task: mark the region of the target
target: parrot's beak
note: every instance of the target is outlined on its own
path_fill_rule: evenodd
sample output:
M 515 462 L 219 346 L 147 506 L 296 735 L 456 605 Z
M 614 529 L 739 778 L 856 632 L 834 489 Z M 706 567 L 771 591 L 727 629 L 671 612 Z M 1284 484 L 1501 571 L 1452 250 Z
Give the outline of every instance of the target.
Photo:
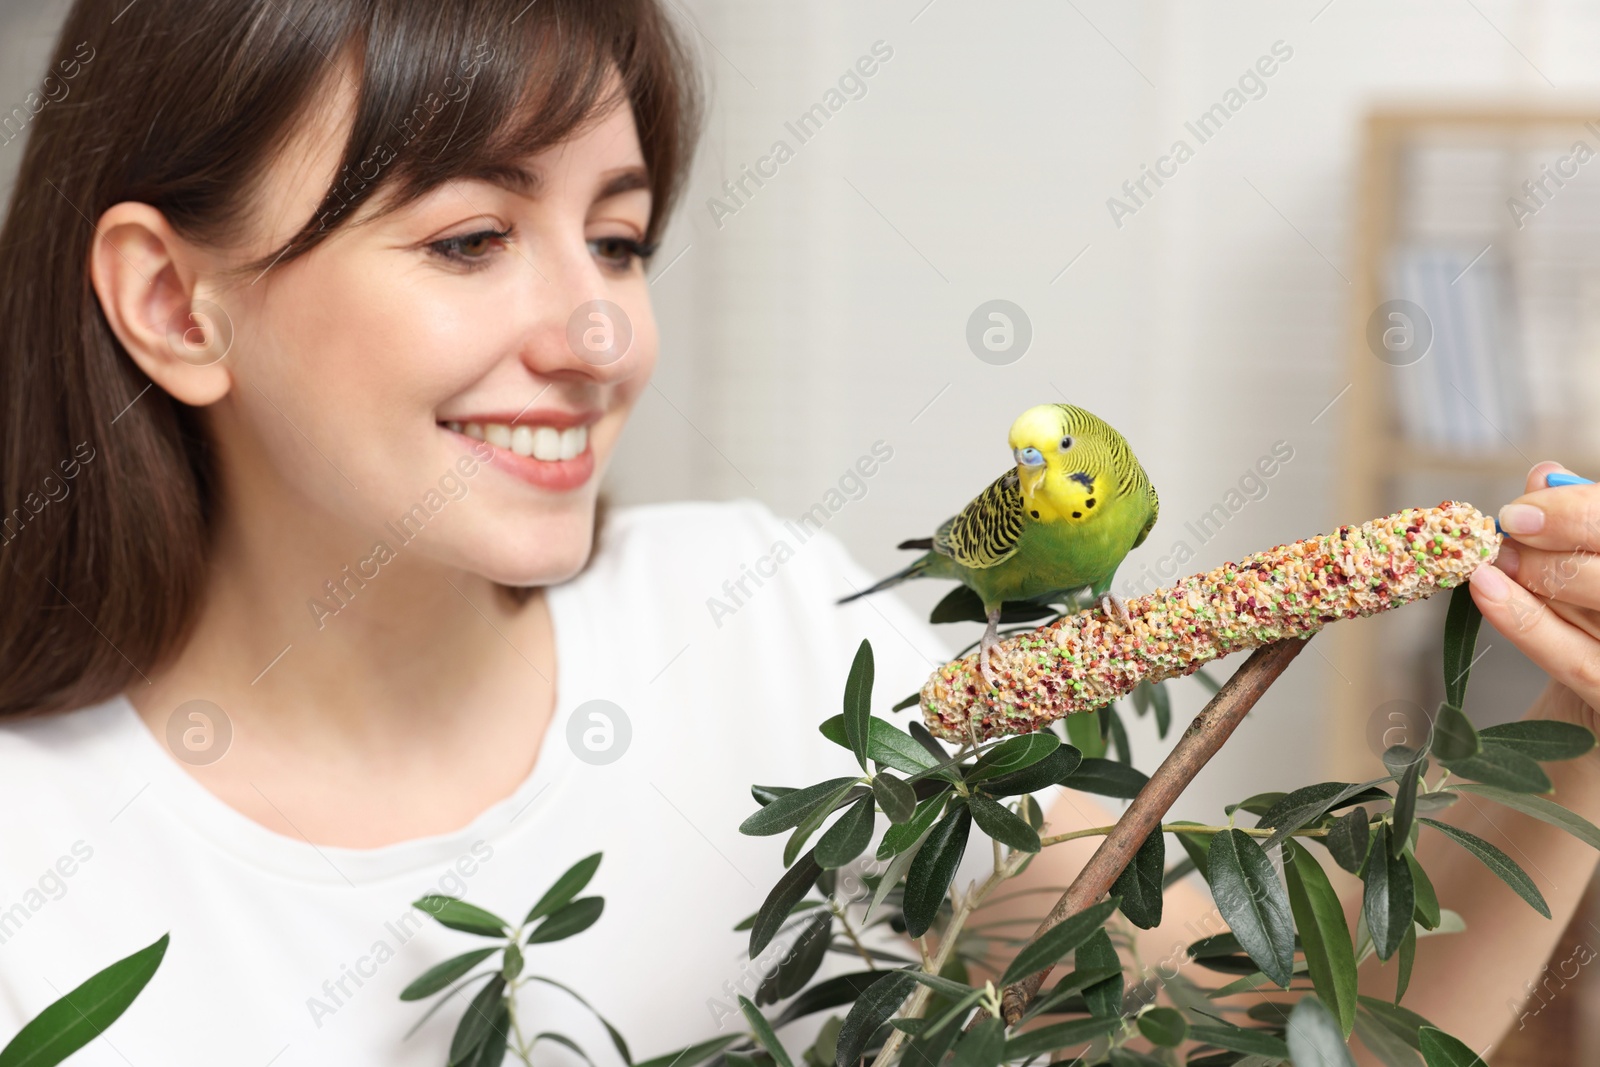
M 1026 494 L 1030 497 L 1036 494 L 1046 475 L 1047 466 L 1042 456 L 1037 449 L 1030 448 L 1013 450 L 1017 465 L 1018 475 Z

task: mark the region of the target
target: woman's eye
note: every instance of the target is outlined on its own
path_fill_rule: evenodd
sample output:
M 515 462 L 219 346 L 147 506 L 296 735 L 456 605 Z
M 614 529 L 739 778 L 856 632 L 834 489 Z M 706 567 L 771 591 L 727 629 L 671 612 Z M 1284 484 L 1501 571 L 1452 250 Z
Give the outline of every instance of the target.
M 1073 438 L 1070 436 L 1064 436 L 1061 440 L 1059 446 L 1062 451 L 1070 449 L 1073 444 Z
M 647 245 L 635 239 L 621 236 L 593 238 L 589 243 L 592 254 L 613 269 L 621 271 L 630 269 L 636 261 L 649 259 L 656 249 L 654 245 Z
M 511 234 L 510 229 L 502 230 L 484 230 L 444 239 L 430 243 L 427 247 L 439 256 L 458 263 L 476 265 L 486 260 L 493 249 L 493 242 L 506 240 Z

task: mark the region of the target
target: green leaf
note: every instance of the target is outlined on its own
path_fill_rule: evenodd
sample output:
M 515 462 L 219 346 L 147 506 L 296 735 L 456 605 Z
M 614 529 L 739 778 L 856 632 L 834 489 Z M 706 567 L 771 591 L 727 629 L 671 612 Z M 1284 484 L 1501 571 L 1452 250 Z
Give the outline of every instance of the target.
M 1101 758 L 1091 758 L 1085 757 L 1079 765 L 1061 784 L 1070 789 L 1118 798 L 1133 799 L 1148 780 L 1148 776 L 1125 764 Z
M 1210 842 L 1209 834 L 1198 834 L 1173 831 L 1174 835 L 1202 877 L 1209 883 L 1209 871 L 1207 855 Z
M 509 1001 L 503 1001 L 495 1008 L 487 1031 L 474 1053 L 462 1062 L 465 1067 L 499 1067 L 503 1062 L 509 1045 L 511 1030 Z
M 1121 1020 L 1116 1018 L 1088 1018 L 1059 1023 L 1027 1031 L 1011 1038 L 1005 1043 L 1003 1055 L 1006 1062 L 1013 1062 L 1083 1043 L 1113 1032 L 1121 1027 Z
M 602 853 L 597 852 L 580 860 L 562 874 L 530 910 L 523 922 L 529 924 L 555 911 L 575 898 L 587 885 L 595 873 L 602 859 Z
M 797 789 L 777 797 L 748 818 L 739 827 L 740 833 L 751 836 L 771 836 L 798 826 L 815 807 L 840 790 L 860 780 L 854 777 L 842 777 L 828 780 L 802 789 Z
M 541 975 L 529 975 L 526 980 L 539 982 L 561 990 L 585 1008 L 604 1028 L 622 1060 L 626 1064 L 633 1064 L 632 1054 L 618 1029 L 577 992 L 559 981 Z
M 1165 683 L 1157 683 L 1151 686 L 1151 700 L 1155 715 L 1158 731 L 1158 737 L 1164 740 L 1170 730 L 1171 720 L 1171 707 L 1170 698 L 1165 687 Z
M 453 897 L 436 894 L 428 894 L 414 902 L 413 906 L 430 915 L 447 928 L 488 937 L 504 937 L 508 935 L 509 924 L 491 912 Z
M 1355 1067 L 1339 1023 L 1320 1000 L 1315 995 L 1307 995 L 1298 1001 L 1291 1013 L 1286 1035 L 1290 1055 L 1295 1064 L 1305 1067 Z
M 962 1035 L 956 1043 L 953 1067 L 998 1067 L 1005 1050 L 1006 1041 L 1004 1019 L 989 1018 Z
M 493 954 L 501 950 L 497 947 L 489 947 L 453 957 L 431 967 L 405 988 L 398 996 L 403 1001 L 412 1001 L 421 999 L 439 991 L 469 972 L 472 968 Z
M 1288 1060 L 1290 1053 L 1285 1041 L 1263 1030 L 1244 1028 L 1225 1023 L 1215 1024 L 1194 1024 L 1190 1027 L 1189 1038 L 1203 1043 L 1247 1055 L 1267 1057 L 1276 1060 Z
M 1443 650 L 1446 702 L 1458 708 L 1463 708 L 1476 639 L 1482 616 L 1471 596 L 1468 583 L 1463 582 L 1452 591 L 1445 625 Z
M 1480 733 L 1484 742 L 1514 749 L 1540 762 L 1569 760 L 1583 756 L 1593 750 L 1596 744 L 1595 735 L 1587 729 L 1576 724 L 1546 720 L 1521 720 L 1487 727 Z
M 633 1067 L 697 1067 L 731 1045 L 744 1039 L 745 1035 L 741 1033 L 735 1033 L 704 1041 L 677 1051 L 637 1063 Z
M 1445 834 L 1470 852 L 1545 918 L 1551 918 L 1551 912 L 1541 893 L 1526 873 L 1506 854 L 1485 840 L 1460 828 L 1424 817 L 1421 821 Z
M 1084 758 L 1102 758 L 1106 751 L 1105 737 L 1100 725 L 1099 717 L 1093 712 L 1068 714 L 1063 720 L 1069 743 L 1081 752 Z
M 915 791 L 913 787 L 887 771 L 880 771 L 873 779 L 872 788 L 878 804 L 892 824 L 902 824 L 908 822 L 914 815 L 917 803 Z
M 1387 1032 L 1401 1039 L 1412 1049 L 1421 1050 L 1418 1035 L 1419 1028 L 1430 1025 L 1425 1018 L 1409 1009 L 1378 998 L 1363 995 L 1358 998 L 1360 1007 Z
M 1110 889 L 1111 894 L 1120 898 L 1122 913 L 1138 928 L 1151 929 L 1159 925 L 1162 915 L 1165 856 L 1164 837 L 1159 825 L 1147 837 L 1128 864 L 1117 877 Z
M 993 796 L 1008 796 L 1038 792 L 1050 786 L 1064 783 L 1079 766 L 1083 755 L 1071 745 L 1061 745 L 1044 758 L 1021 771 L 989 779 L 983 783 L 984 791 Z
M 821 912 L 807 921 L 788 952 L 781 957 L 778 964 L 757 989 L 755 999 L 757 1005 L 771 1004 L 788 998 L 802 990 L 820 968 L 829 947 L 834 916 L 829 912 Z
M 1099 711 L 1116 752 L 1116 762 L 1131 766 L 1132 759 L 1128 736 L 1115 702 L 1111 702 L 1102 706 Z
M 1357 1002 L 1357 966 L 1352 942 L 1342 905 L 1326 874 L 1308 849 L 1300 846 L 1286 846 L 1284 852 L 1284 870 L 1291 910 L 1315 991 L 1324 1004 L 1332 1007 L 1343 1039 L 1348 1037 L 1354 1025 Z
M 1395 997 L 1396 1004 L 1400 1002 L 1409 983 L 1415 957 L 1417 935 L 1415 922 L 1407 927 L 1398 951 L 1398 970 Z
M 531 931 L 524 943 L 531 944 L 559 941 L 578 934 L 592 926 L 600 917 L 604 908 L 604 897 L 590 896 L 576 899 L 556 910 Z
M 1548 793 L 1552 788 L 1551 781 L 1536 761 L 1516 749 L 1495 743 L 1485 743 L 1477 756 L 1456 760 L 1441 760 L 1442 764 L 1457 776 L 1519 792 L 1534 793 Z
M 1099 1018 L 1118 1018 L 1122 1010 L 1124 987 L 1120 958 L 1104 926 L 1094 929 L 1075 952 L 1074 961 L 1076 966 L 1083 969 L 1116 967 L 1118 972 L 1114 976 L 1092 984 L 1084 989 L 1083 996 L 1090 1013 Z
M 972 793 L 967 799 L 967 806 L 979 828 L 991 838 L 1015 850 L 1033 853 L 1040 851 L 1041 845 L 1038 833 L 1018 815 L 994 800 L 980 793 Z
M 1192 675 L 1196 681 L 1200 683 L 1207 691 L 1213 695 L 1217 694 L 1221 689 L 1221 684 L 1214 679 L 1202 667 L 1197 667 L 1194 671 Z
M 1208 853 L 1211 888 L 1217 907 L 1244 950 L 1273 982 L 1287 989 L 1293 972 L 1294 928 L 1287 893 L 1274 872 L 1270 858 L 1249 836 L 1235 828 L 1215 834 Z
M 1408 852 L 1405 855 L 1411 873 L 1414 890 L 1415 904 L 1414 919 L 1423 925 L 1425 929 L 1432 930 L 1439 926 L 1441 918 L 1440 906 L 1430 878 L 1412 853 Z
M 876 853 L 878 860 L 885 860 L 902 852 L 916 842 L 938 817 L 941 809 L 946 801 L 948 794 L 942 793 L 926 799 L 919 803 L 911 819 L 907 822 L 890 826 L 885 832 Z
M 501 1006 L 506 986 L 504 976 L 496 973 L 469 1003 L 453 1036 L 449 1053 L 449 1063 L 451 1067 L 468 1062 L 478 1051 L 483 1042 L 492 1036 L 492 1031 Z
M 1388 795 L 1374 786 L 1390 780 L 1388 775 L 1362 783 L 1347 785 L 1340 783 L 1321 783 L 1292 791 L 1262 817 L 1261 825 L 1271 825 L 1275 832 L 1262 842 L 1262 847 L 1268 851 L 1294 832 L 1347 804 L 1389 799 Z
M 1264 817 L 1287 798 L 1288 794 L 1278 791 L 1269 791 L 1250 796 L 1241 801 L 1225 806 L 1225 813 L 1231 816 L 1236 812 L 1241 810 Z
M 1446 702 L 1440 705 L 1433 724 L 1430 751 L 1442 762 L 1469 758 L 1478 754 L 1481 749 L 1480 735 L 1459 707 Z
M 1022 1019 L 1026 1020 L 1054 1009 L 1087 988 L 1113 978 L 1119 978 L 1122 972 L 1119 959 L 1117 965 L 1101 968 L 1078 968 L 1059 980 L 1049 993 L 1037 997 L 1028 1007 Z
M 751 792 L 752 796 L 760 806 L 766 806 L 779 797 L 792 793 L 796 791 L 793 787 L 751 785 Z
M 1395 795 L 1392 814 L 1392 829 L 1389 840 L 1390 851 L 1393 856 L 1401 856 L 1406 846 L 1415 812 L 1416 796 L 1421 769 L 1426 761 L 1418 759 L 1407 765 L 1400 777 Z
M 926 748 L 908 733 L 884 719 L 873 717 L 868 720 L 866 755 L 868 759 L 906 774 L 911 775 L 937 767 L 939 763 Z M 844 729 L 844 716 L 839 714 L 820 723 L 819 731 L 830 740 L 846 748 L 850 748 Z M 952 772 L 944 772 L 946 776 L 953 777 Z
M 1479 795 L 1564 830 L 1600 851 L 1600 827 L 1562 806 L 1544 797 L 1500 789 L 1494 786 L 1478 784 L 1462 784 L 1451 787 L 1454 791 Z
M 917 984 L 906 970 L 886 971 L 859 996 L 841 1026 L 838 1037 L 836 1063 L 837 1067 L 856 1067 L 869 1041 L 878 1028 L 895 1013 Z
M 873 834 L 875 815 L 873 797 L 867 794 L 854 803 L 818 840 L 815 852 L 816 861 L 823 869 L 834 869 L 849 863 L 862 853 L 870 843 Z
M 848 744 L 864 771 L 868 770 L 867 761 L 868 722 L 871 716 L 871 693 L 874 677 L 874 660 L 870 642 L 864 639 L 859 647 L 847 677 L 843 700 L 843 725 Z M 782 1067 L 790 1067 L 786 1062 Z
M 1388 960 L 1397 950 L 1406 930 L 1412 925 L 1415 902 L 1409 867 L 1403 858 L 1394 856 L 1388 846 L 1390 827 L 1383 823 L 1374 834 L 1374 842 L 1364 873 L 1363 914 L 1377 954 L 1381 960 Z
M 767 1050 L 779 1067 L 794 1067 L 787 1051 L 760 1010 L 747 998 L 740 994 L 738 999 L 741 1010 L 758 1042 Z
M 507 945 L 503 951 L 502 972 L 508 983 L 513 982 L 522 973 L 525 963 L 525 959 L 518 944 L 512 943 Z
M 960 622 L 986 622 L 986 614 L 981 597 L 967 586 L 958 584 L 937 604 L 930 615 L 930 622 L 937 623 Z M 1007 602 L 1002 605 L 1001 624 L 1022 623 L 1055 616 L 1057 612 L 1053 607 L 1023 602 Z
M 773 1021 L 774 1026 L 780 1028 L 801 1017 L 831 1008 L 854 1002 L 861 993 L 882 976 L 882 971 L 867 970 L 848 973 L 824 980 L 802 991 Z
M 1056 735 L 1046 730 L 1008 738 L 982 755 L 965 775 L 966 782 L 972 783 L 1017 772 L 1045 758 L 1057 749 L 1061 743 Z
M 950 886 L 965 850 L 972 820 L 967 804 L 958 797 L 951 800 L 949 810 L 935 825 L 907 871 L 904 893 L 903 912 L 908 935 L 914 938 L 923 936 L 930 927 Z
M 1324 843 L 1339 866 L 1351 873 L 1358 873 L 1366 859 L 1371 840 L 1368 814 L 1364 807 L 1359 807 L 1336 820 L 1330 828 Z
M 1100 929 L 1121 902 L 1113 897 L 1066 918 L 1019 951 L 997 984 L 1002 987 L 1054 966 L 1061 959 L 1087 941 L 1095 931 Z M 1118 967 L 1120 976 L 1120 960 L 1113 964 Z M 1080 959 L 1078 966 L 1085 966 Z
M 1421 1051 L 1428 1067 L 1488 1067 L 1482 1059 L 1461 1041 L 1439 1029 L 1426 1025 L 1417 1032 Z
M 793 831 L 785 844 L 782 861 L 786 867 L 791 865 L 812 836 L 835 810 L 848 803 L 856 802 L 860 797 L 870 795 L 870 789 L 861 787 L 858 782 L 851 782 L 840 787 L 811 810 Z
M 140 994 L 159 968 L 168 945 L 170 935 L 164 934 L 154 942 L 104 968 L 49 1005 L 22 1028 L 0 1053 L 0 1067 L 53 1067 L 87 1044 L 115 1022 Z
M 822 872 L 822 868 L 815 862 L 814 850 L 803 856 L 787 871 L 770 892 L 757 914 L 756 921 L 752 924 L 748 954 L 752 959 L 757 957 L 768 945 L 786 920 L 792 907 L 808 894 Z
M 1161 1047 L 1176 1048 L 1186 1039 L 1189 1024 L 1180 1011 L 1169 1007 L 1153 1007 L 1137 1016 L 1137 1025 L 1140 1033 L 1154 1044 Z

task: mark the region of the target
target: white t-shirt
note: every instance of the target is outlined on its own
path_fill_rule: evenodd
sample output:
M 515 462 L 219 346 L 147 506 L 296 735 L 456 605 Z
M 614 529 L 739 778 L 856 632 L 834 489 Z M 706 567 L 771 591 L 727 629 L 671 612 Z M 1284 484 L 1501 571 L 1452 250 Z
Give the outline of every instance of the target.
M 8 815 L 0 853 L 0 1045 L 50 1002 L 108 964 L 170 932 L 171 943 L 156 977 L 117 1023 L 69 1061 L 75 1067 L 286 1067 L 333 1064 L 438 1067 L 467 1002 L 460 996 L 407 1041 L 401 1038 L 433 1002 L 400 1002 L 397 993 L 431 965 L 491 942 L 444 928 L 409 905 L 428 892 L 458 895 L 515 923 L 568 865 L 599 849 L 606 855 L 587 891 L 607 900 L 601 921 L 573 939 L 528 948 L 527 971 L 564 982 L 609 1017 L 642 1059 L 743 1027 L 734 991 L 752 995 L 760 975 L 743 957 L 748 938 L 731 927 L 756 909 L 780 875 L 783 837 L 745 838 L 736 828 L 755 808 L 751 783 L 798 786 L 858 771 L 850 754 L 819 735 L 818 722 L 840 711 L 844 679 L 860 639 L 871 639 L 876 659 L 875 709 L 880 713 L 919 687 L 948 651 L 933 629 L 891 596 L 836 607 L 833 600 L 871 580 L 828 532 L 780 521 L 759 503 L 653 505 L 613 512 L 589 568 L 549 593 L 558 664 L 556 712 L 531 775 L 462 830 L 373 849 L 322 847 L 268 830 L 220 802 L 189 775 L 122 697 L 68 714 L 0 724 L 0 804 Z M 600 1027 L 562 992 L 534 983 L 518 999 L 524 1035 L 553 1029 L 577 1040 L 602 1067 L 620 1062 Z M 604 724 L 579 720 L 577 751 L 567 741 L 575 709 L 597 699 L 624 709 L 631 739 L 614 723 L 613 763 L 581 761 L 584 729 L 603 744 Z M 974 830 L 967 866 L 978 874 L 989 863 L 987 842 Z M 554 1043 L 539 1044 L 541 1062 L 580 1062 Z M 836 959 L 830 971 L 860 969 Z

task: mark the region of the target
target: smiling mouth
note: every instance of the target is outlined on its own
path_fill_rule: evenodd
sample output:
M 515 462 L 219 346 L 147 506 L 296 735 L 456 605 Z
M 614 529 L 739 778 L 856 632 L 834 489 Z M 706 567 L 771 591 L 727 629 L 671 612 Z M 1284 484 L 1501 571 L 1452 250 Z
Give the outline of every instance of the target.
M 556 462 L 575 459 L 588 449 L 588 427 L 581 425 L 561 429 L 551 426 L 510 425 L 506 424 L 449 421 L 442 424 L 453 431 L 523 456 L 546 462 Z

